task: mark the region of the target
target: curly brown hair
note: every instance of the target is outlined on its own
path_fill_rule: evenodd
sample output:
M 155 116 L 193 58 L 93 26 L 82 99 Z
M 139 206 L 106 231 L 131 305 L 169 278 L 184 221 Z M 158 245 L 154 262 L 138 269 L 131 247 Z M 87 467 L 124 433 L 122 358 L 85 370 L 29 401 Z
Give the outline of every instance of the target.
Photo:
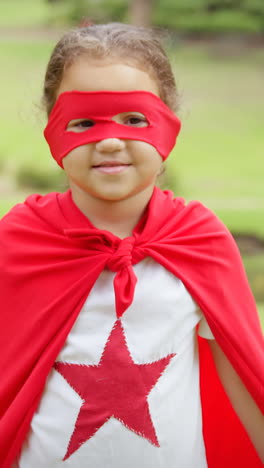
M 42 102 L 48 116 L 49 115 L 55 103 L 57 96 L 57 92 L 61 82 L 65 70 L 74 63 L 77 58 L 84 55 L 93 59 L 100 59 L 121 60 L 127 64 L 131 64 L 146 71 L 158 84 L 160 98 L 163 100 L 166 105 L 176 112 L 178 107 L 178 95 L 174 77 L 170 63 L 159 38 L 157 32 L 143 27 L 119 23 L 110 23 L 108 24 L 101 24 L 80 28 L 73 29 L 65 33 L 56 45 L 51 55 L 47 68 L 45 76 Z

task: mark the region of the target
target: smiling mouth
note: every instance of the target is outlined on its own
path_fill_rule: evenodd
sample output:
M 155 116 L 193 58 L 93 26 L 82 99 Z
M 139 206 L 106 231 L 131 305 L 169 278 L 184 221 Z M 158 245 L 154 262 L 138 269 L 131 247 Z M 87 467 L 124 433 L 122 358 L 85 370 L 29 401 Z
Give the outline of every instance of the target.
M 116 162 L 117 161 L 113 162 L 109 162 L 103 163 L 97 165 L 93 165 L 92 168 L 99 172 L 109 174 L 116 174 L 122 172 L 132 165 L 128 163 Z

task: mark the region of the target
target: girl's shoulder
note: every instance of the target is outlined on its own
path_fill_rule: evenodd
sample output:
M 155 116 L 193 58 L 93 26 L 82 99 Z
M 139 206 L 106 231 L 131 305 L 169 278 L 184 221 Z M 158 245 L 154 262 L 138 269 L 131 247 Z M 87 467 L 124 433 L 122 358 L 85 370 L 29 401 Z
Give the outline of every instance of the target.
M 221 219 L 217 216 L 215 212 L 198 200 L 187 200 L 184 198 L 175 196 L 173 192 L 169 190 L 164 190 L 157 196 L 160 197 L 161 202 L 160 207 L 165 207 L 167 205 L 171 215 L 174 219 L 179 218 L 181 222 L 182 226 L 187 225 L 192 225 L 197 231 L 202 230 L 215 230 L 223 232 L 232 237 L 228 229 Z
M 53 192 L 45 195 L 33 194 L 27 197 L 24 201 L 13 206 L 10 211 L 1 218 L 0 223 L 0 233 L 2 238 L 3 233 L 10 233 L 14 232 L 25 231 L 33 227 L 44 223 L 49 224 L 52 220 L 57 218 L 60 214 L 59 203 L 59 198 L 62 194 L 55 192 Z
M 30 195 L 22 202 L 20 202 L 15 205 L 1 218 L 1 222 L 13 216 L 18 216 L 25 213 L 35 209 L 36 210 L 42 206 L 49 204 L 53 204 L 57 200 L 58 192 L 52 192 L 47 194 L 43 195 L 36 193 Z

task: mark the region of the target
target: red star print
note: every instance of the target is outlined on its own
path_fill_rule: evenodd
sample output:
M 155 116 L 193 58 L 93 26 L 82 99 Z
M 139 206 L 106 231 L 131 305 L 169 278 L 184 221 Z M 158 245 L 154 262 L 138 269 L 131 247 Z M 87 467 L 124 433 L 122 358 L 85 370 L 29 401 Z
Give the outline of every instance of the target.
M 169 363 L 174 354 L 169 355 L 155 362 L 144 364 L 135 364 L 129 353 L 121 323 L 117 320 L 111 332 L 100 361 L 98 365 L 87 365 L 56 362 L 54 367 L 66 380 L 69 384 L 80 396 L 83 400 L 67 450 L 63 460 L 68 458 L 86 441 L 91 438 L 102 425 L 113 416 L 120 421 L 129 429 L 147 439 L 158 447 L 159 443 L 151 417 L 147 398 L 150 392 Z

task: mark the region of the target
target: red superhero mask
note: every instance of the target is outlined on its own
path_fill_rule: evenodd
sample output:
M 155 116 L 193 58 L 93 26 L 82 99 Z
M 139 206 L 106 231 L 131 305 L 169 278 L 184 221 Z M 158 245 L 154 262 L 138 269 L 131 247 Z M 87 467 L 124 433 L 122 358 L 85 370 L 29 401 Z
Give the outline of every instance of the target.
M 146 91 L 130 91 L 126 92 L 104 91 L 87 92 L 75 91 L 70 91 L 60 94 L 49 117 L 48 123 L 44 131 L 44 135 L 49 145 L 53 157 L 61 167 L 63 158 L 76 147 L 108 138 L 118 138 L 144 141 L 155 147 L 162 158 L 166 159 L 174 146 L 182 124 L 179 119 L 164 103 L 158 96 Z M 148 125 L 144 127 L 135 127 L 115 122 L 112 118 L 123 112 L 137 112 L 143 114 L 147 121 Z M 79 132 L 71 131 L 68 127 L 69 122 L 76 119 L 91 120 L 93 125 L 86 130 Z

